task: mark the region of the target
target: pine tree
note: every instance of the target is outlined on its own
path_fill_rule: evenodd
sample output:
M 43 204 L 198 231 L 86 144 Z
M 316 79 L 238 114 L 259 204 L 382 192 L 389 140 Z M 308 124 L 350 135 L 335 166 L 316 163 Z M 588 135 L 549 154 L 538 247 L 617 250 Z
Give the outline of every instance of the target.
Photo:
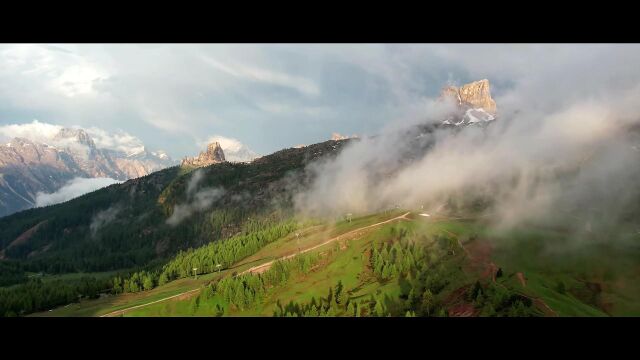
M 411 288 L 411 289 L 408 295 L 407 302 L 409 307 L 412 308 L 414 307 L 417 299 L 415 293 L 414 288 Z
M 433 295 L 429 289 L 426 289 L 423 294 L 422 297 L 422 306 L 423 312 L 427 315 L 431 315 L 433 309 L 434 303 L 434 299 Z
M 375 307 L 374 308 L 376 315 L 380 317 L 384 316 L 385 312 L 384 307 L 381 301 L 376 301 Z
M 243 286 L 241 282 L 238 282 L 238 285 L 235 290 L 235 295 L 233 301 L 234 305 L 235 305 L 241 310 L 245 309 L 244 308 L 245 303 L 244 290 Z
M 385 279 L 389 279 L 391 276 L 391 268 L 389 265 L 385 265 L 383 268 L 382 273 L 382 278 Z
M 335 303 L 338 304 L 342 304 L 342 294 L 343 286 L 341 280 L 340 280 L 335 287 Z
M 354 302 L 349 302 L 349 304 L 347 308 L 347 313 L 348 311 L 349 316 L 356 316 L 356 306 Z
M 144 290 L 149 290 L 153 288 L 154 286 L 153 280 L 151 276 L 152 275 L 148 275 L 144 277 L 143 284 Z
M 159 286 L 161 286 L 169 282 L 169 279 L 167 273 L 163 272 L 162 272 L 159 278 Z
M 122 279 L 119 277 L 115 277 L 113 281 L 113 291 L 117 294 L 122 292 L 123 291 L 122 284 Z

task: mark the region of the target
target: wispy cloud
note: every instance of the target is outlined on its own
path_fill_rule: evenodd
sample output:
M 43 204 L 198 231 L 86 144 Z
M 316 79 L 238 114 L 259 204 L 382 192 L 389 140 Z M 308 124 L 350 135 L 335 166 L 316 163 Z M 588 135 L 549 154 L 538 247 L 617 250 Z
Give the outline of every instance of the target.
M 16 138 L 25 138 L 33 141 L 42 142 L 47 142 L 53 139 L 56 134 L 63 128 L 62 126 L 41 122 L 37 120 L 34 120 L 30 123 L 16 124 L 0 125 L 0 137 L 4 137 L 5 139 Z
M 372 134 L 380 131 L 390 119 L 403 116 L 411 109 L 420 109 L 425 98 L 436 96 L 440 88 L 449 81 L 462 83 L 482 78 L 491 79 L 494 98 L 504 111 L 525 106 L 531 111 L 557 110 L 563 99 L 579 99 L 629 89 L 640 82 L 640 70 L 635 66 L 640 60 L 640 47 L 636 44 L 263 44 L 185 44 L 148 45 L 128 44 L 80 44 L 32 45 L 0 44 L 0 124 L 31 122 L 35 118 L 45 122 L 69 126 L 97 127 L 112 132 L 120 128 L 156 148 L 165 148 L 175 159 L 197 152 L 196 142 L 206 133 L 235 137 L 259 152 L 266 153 L 297 143 L 313 143 L 326 138 L 326 134 L 336 130 L 345 133 Z
M 320 94 L 320 90 L 317 84 L 313 81 L 304 77 L 296 76 L 281 72 L 255 67 L 238 64 L 226 64 L 220 61 L 210 57 L 202 57 L 203 61 L 216 69 L 233 76 L 259 82 L 263 82 L 274 85 L 290 88 L 309 96 L 316 96 Z
M 38 207 L 56 204 L 67 201 L 85 194 L 116 183 L 120 183 L 121 182 L 110 178 L 74 178 L 54 193 L 46 193 L 40 192 L 36 195 L 35 206 Z
M 64 128 L 62 125 L 54 124 L 34 120 L 29 123 L 0 125 L 0 140 L 5 140 L 18 137 L 27 139 L 52 145 L 73 146 L 75 141 L 54 140 L 55 136 Z M 98 148 L 120 151 L 130 154 L 141 152 L 145 147 L 141 139 L 122 130 L 110 132 L 95 126 L 84 129 L 91 137 Z M 71 126 L 71 128 L 83 128 L 79 126 Z
M 214 202 L 219 199 L 225 194 L 225 190 L 220 187 L 207 187 L 198 189 L 199 185 L 204 178 L 204 173 L 202 169 L 197 169 L 191 176 L 186 189 L 186 201 L 175 205 L 171 216 L 167 218 L 166 223 L 171 226 L 175 226 L 182 222 L 193 214 L 197 212 L 203 211 L 211 207 Z

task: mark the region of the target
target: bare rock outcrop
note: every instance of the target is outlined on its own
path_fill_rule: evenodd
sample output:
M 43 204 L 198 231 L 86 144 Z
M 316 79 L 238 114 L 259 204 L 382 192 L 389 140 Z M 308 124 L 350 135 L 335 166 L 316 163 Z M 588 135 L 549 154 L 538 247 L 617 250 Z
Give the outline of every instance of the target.
M 454 86 L 447 86 L 442 89 L 440 99 L 451 99 L 457 106 L 457 110 L 449 116 L 443 121 L 443 125 L 453 125 L 458 126 L 462 125 L 481 124 L 483 125 L 496 119 L 497 108 L 495 102 L 491 97 L 490 88 L 490 84 L 487 78 L 464 85 L 459 88 Z
M 181 166 L 202 167 L 207 166 L 218 163 L 225 162 L 225 156 L 219 142 L 214 142 L 207 145 L 207 150 L 202 152 L 196 157 L 187 157 L 182 160 Z
M 443 89 L 441 95 L 443 98 L 448 97 L 453 98 L 456 103 L 461 107 L 472 108 L 476 109 L 481 108 L 487 112 L 495 115 L 497 110 L 495 101 L 491 97 L 489 80 L 484 79 L 467 84 L 466 84 L 458 88 L 454 86 L 448 86 Z

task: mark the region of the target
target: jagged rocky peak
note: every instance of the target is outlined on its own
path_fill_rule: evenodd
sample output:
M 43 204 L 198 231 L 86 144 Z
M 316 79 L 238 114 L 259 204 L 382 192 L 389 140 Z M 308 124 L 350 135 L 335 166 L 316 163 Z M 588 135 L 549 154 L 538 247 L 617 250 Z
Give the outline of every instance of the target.
M 225 156 L 223 151 L 219 143 L 220 142 L 214 142 L 209 144 L 206 152 L 207 156 L 214 159 L 219 162 L 224 162 L 225 160 Z
M 458 88 L 454 86 L 448 86 L 443 88 L 441 96 L 444 97 L 451 97 L 461 107 L 473 109 L 482 109 L 487 112 L 492 114 L 496 114 L 496 103 L 491 97 L 489 80 L 485 79 L 466 84 Z
M 441 99 L 452 99 L 457 106 L 457 111 L 444 120 L 442 124 L 449 125 L 457 125 L 485 124 L 496 119 L 497 108 L 495 102 L 491 97 L 489 80 L 483 79 L 459 87 L 451 86 L 444 87 L 441 92 Z
M 63 128 L 55 135 L 54 140 L 61 140 L 72 139 L 76 141 L 81 144 L 85 145 L 91 148 L 96 148 L 94 141 L 88 133 L 82 129 Z
M 206 151 L 202 152 L 196 157 L 188 157 L 183 159 L 181 165 L 184 166 L 186 165 L 191 166 L 200 167 L 218 163 L 225 162 L 225 156 L 219 142 L 213 142 L 208 145 Z

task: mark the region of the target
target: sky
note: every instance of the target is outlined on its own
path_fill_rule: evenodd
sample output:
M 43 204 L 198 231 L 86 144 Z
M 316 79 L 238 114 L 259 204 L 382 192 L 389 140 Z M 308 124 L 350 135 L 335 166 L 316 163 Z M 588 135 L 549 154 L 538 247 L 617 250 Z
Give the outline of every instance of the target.
M 549 112 L 573 100 L 612 96 L 640 84 L 640 46 L 633 44 L 25 44 L 0 44 L 0 131 L 6 136 L 18 132 L 25 123 L 50 131 L 46 125 L 91 127 L 100 136 L 99 144 L 125 150 L 144 144 L 150 150 L 162 149 L 175 159 L 197 154 L 209 138 L 225 138 L 235 145 L 240 143 L 263 155 L 285 148 L 329 140 L 333 133 L 364 136 L 377 134 L 390 120 L 421 117 L 428 103 L 447 84 L 458 85 L 485 78 L 490 80 L 492 94 L 498 105 L 498 111 L 516 111 L 525 105 L 530 112 Z

